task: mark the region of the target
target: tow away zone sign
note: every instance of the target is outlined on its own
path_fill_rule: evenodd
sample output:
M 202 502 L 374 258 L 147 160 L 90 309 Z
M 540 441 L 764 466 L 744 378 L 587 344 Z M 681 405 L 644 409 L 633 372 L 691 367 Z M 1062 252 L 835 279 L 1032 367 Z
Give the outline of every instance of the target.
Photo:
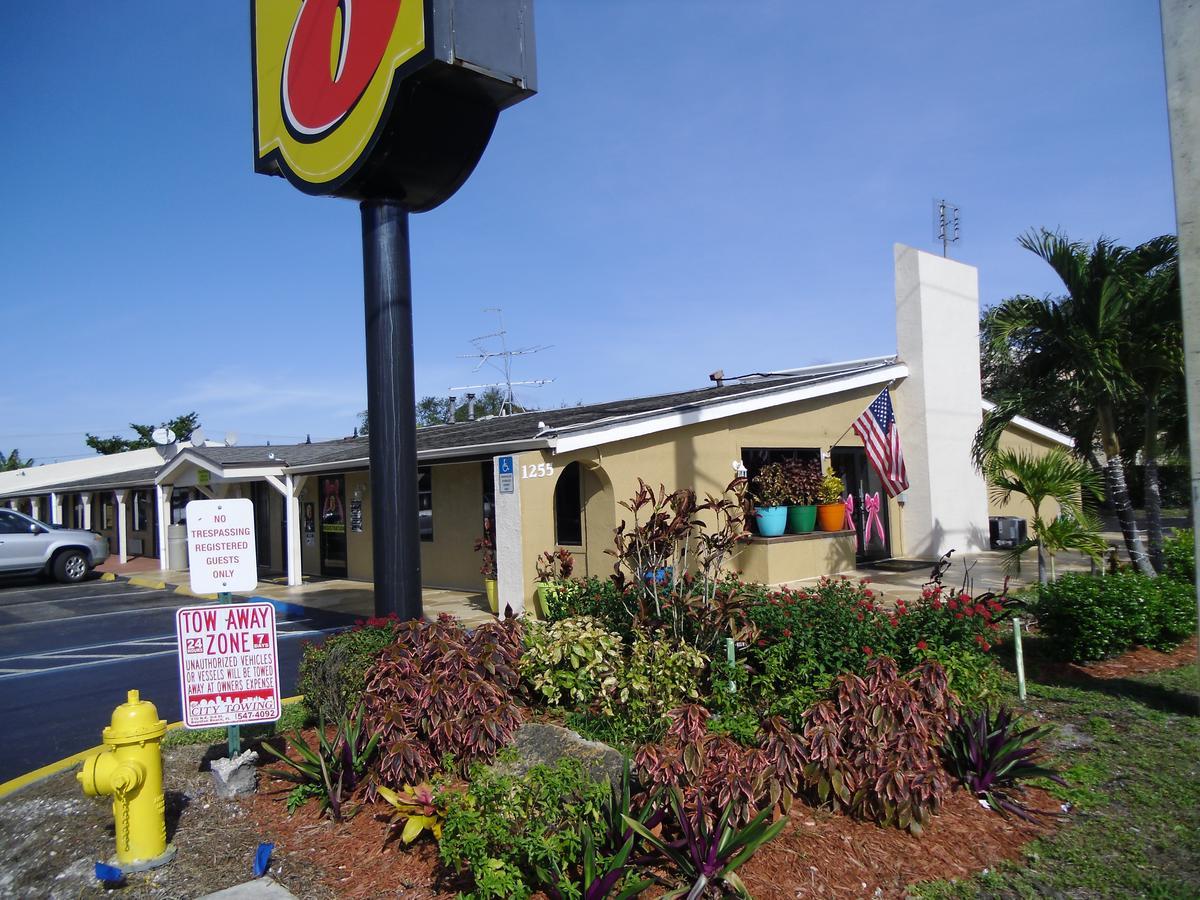
M 270 603 L 239 604 L 186 607 L 176 611 L 183 718 L 186 728 L 201 728 L 273 721 L 281 715 L 275 611 Z

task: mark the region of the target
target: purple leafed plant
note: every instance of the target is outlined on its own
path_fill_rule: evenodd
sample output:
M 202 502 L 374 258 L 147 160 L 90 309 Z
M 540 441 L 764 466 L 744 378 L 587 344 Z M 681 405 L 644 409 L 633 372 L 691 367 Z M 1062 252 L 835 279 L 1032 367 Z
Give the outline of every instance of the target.
M 946 766 L 964 785 L 993 809 L 1002 814 L 1010 813 L 1031 822 L 1036 814 L 1013 795 L 1022 792 L 1021 781 L 1037 777 L 1043 777 L 1065 786 L 1058 772 L 1038 764 L 1034 758 L 1038 751 L 1035 743 L 1052 730 L 1051 725 L 1018 730 L 1010 710 L 1002 706 L 993 718 L 986 708 L 973 718 L 965 718 L 950 732 L 945 749 Z

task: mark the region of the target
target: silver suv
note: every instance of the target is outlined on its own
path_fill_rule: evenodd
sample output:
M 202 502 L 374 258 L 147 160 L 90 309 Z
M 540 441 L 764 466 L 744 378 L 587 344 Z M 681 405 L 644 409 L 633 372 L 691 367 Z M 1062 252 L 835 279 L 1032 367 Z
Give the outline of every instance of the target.
M 109 554 L 107 538 L 89 531 L 52 526 L 10 509 L 0 509 L 0 574 L 47 573 L 63 583 L 79 582 L 96 566 L 104 562 Z

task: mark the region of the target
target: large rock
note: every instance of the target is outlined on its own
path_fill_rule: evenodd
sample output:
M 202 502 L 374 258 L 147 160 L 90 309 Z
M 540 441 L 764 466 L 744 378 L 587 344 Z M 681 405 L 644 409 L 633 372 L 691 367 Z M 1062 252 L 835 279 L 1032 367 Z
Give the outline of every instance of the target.
M 223 798 L 229 798 L 255 793 L 258 776 L 256 766 L 258 756 L 255 751 L 247 750 L 235 757 L 216 759 L 211 762 L 211 772 L 214 789 L 217 796 Z
M 518 757 L 514 760 L 497 762 L 493 768 L 504 774 L 520 776 L 537 764 L 552 766 L 561 758 L 565 756 L 580 760 L 586 773 L 595 780 L 607 780 L 611 784 L 620 784 L 623 767 L 623 755 L 606 744 L 585 739 L 570 729 L 550 724 L 526 723 L 517 728 L 513 744 Z

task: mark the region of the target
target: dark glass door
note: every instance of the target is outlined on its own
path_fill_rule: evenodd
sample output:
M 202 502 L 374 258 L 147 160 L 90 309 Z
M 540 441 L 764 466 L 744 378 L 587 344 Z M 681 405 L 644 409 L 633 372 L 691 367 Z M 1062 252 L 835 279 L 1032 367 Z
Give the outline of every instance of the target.
M 344 578 L 347 574 L 347 553 L 344 490 L 344 475 L 321 476 L 319 480 L 320 516 L 321 575 Z
M 270 568 L 272 564 L 270 529 L 270 505 L 272 489 L 266 484 L 261 482 L 251 482 L 251 489 L 253 508 L 258 567 Z
M 831 453 L 831 466 L 834 473 L 842 478 L 847 494 L 854 498 L 853 522 L 858 536 L 856 561 L 860 562 L 891 558 L 887 494 L 880 479 L 868 460 L 864 448 L 834 448 Z M 883 536 L 881 541 L 878 528 L 872 522 L 871 533 L 867 534 L 868 515 L 866 500 L 868 496 L 878 496 L 879 504 L 878 517 Z

